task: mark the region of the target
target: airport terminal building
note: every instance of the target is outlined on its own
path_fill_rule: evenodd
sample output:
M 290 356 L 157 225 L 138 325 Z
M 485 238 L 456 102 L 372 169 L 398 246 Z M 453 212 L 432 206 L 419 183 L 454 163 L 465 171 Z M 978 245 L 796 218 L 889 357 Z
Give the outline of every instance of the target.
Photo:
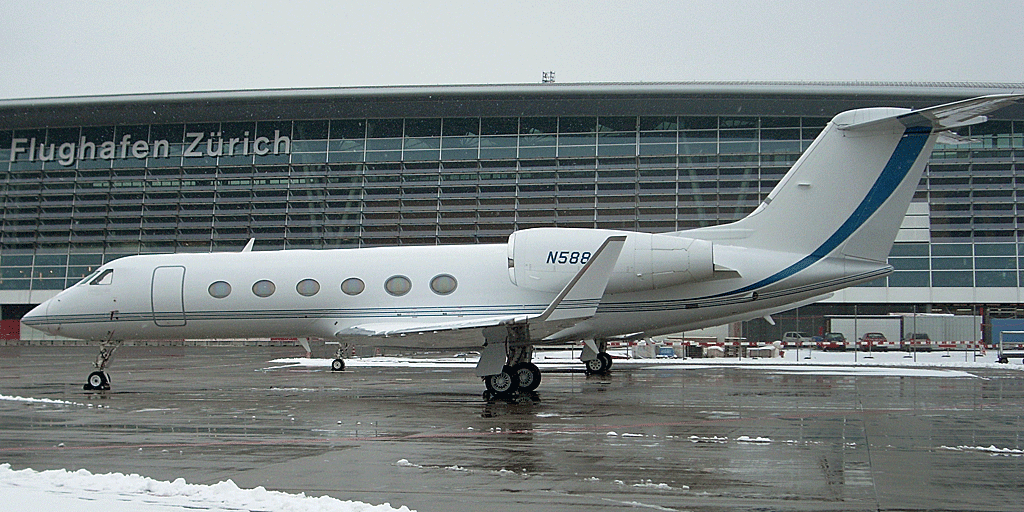
M 515 229 L 549 226 L 668 232 L 728 222 L 752 212 L 835 113 L 873 106 L 924 107 L 987 94 L 1024 91 L 1024 84 L 920 83 L 727 83 L 555 84 L 335 88 L 154 94 L 0 101 L 0 307 L 3 338 L 42 337 L 41 332 L 20 333 L 18 319 L 28 310 L 112 259 L 139 253 L 237 251 L 255 237 L 255 250 L 467 243 L 504 243 Z M 1024 105 L 999 110 L 988 123 L 958 130 L 970 143 L 936 146 L 889 260 L 896 272 L 886 278 L 838 293 L 827 302 L 801 308 L 795 317 L 783 314 L 775 327 L 761 320 L 744 323 L 744 333 L 752 339 L 776 339 L 783 330 L 815 331 L 824 315 L 902 311 L 971 312 L 989 317 L 1022 317 L 1020 285 L 1024 285 L 1024 210 L 1017 211 L 1017 193 L 1024 195 Z

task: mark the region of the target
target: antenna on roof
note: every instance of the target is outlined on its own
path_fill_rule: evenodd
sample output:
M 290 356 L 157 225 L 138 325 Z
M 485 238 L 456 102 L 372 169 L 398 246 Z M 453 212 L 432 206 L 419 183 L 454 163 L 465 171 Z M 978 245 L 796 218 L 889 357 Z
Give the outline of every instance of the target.
M 542 73 L 542 83 L 555 83 L 555 71 L 546 71 Z

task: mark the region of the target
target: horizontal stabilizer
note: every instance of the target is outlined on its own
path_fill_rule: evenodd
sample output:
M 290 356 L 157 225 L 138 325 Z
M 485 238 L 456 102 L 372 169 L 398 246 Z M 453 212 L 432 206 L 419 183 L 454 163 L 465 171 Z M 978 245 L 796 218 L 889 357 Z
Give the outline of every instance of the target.
M 980 140 L 959 135 L 951 131 L 946 131 L 944 132 L 940 132 L 936 142 L 940 144 L 955 145 L 966 144 L 979 142 Z
M 985 114 L 1024 100 L 1024 94 L 994 94 L 911 111 L 904 111 L 896 115 L 868 121 L 838 126 L 843 131 L 858 131 L 874 129 L 891 123 L 896 119 L 903 127 L 912 128 L 927 128 L 931 130 L 945 130 L 982 123 L 987 120 Z

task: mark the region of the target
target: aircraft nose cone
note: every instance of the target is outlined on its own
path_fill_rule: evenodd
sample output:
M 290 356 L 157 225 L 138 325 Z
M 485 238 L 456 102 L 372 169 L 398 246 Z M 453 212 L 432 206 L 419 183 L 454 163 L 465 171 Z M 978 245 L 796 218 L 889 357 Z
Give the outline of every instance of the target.
M 49 299 L 35 307 L 22 317 L 21 324 L 52 334 L 58 326 L 52 323 L 49 317 L 49 309 L 54 299 Z

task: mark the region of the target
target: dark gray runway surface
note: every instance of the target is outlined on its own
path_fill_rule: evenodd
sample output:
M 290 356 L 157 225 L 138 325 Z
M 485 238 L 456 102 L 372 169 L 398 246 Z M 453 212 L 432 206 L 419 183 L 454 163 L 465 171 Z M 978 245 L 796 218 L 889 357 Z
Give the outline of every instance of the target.
M 970 371 L 975 378 L 787 375 L 749 368 L 622 369 L 602 378 L 571 372 L 547 373 L 536 397 L 515 403 L 483 401 L 482 385 L 469 369 L 355 368 L 339 374 L 317 369 L 272 369 L 271 359 L 299 355 L 294 348 L 121 348 L 111 369 L 114 391 L 91 395 L 80 388 L 96 351 L 84 348 L 44 347 L 0 347 L 0 395 L 67 400 L 67 405 L 0 400 L 0 460 L 17 469 L 85 468 L 95 473 L 135 473 L 163 480 L 185 477 L 191 483 L 215 483 L 229 478 L 242 487 L 254 486 L 432 511 L 755 510 L 1021 510 L 1024 506 L 1024 380 L 1019 372 L 988 369 Z M 980 449 L 991 447 L 1007 451 L 1001 455 Z

